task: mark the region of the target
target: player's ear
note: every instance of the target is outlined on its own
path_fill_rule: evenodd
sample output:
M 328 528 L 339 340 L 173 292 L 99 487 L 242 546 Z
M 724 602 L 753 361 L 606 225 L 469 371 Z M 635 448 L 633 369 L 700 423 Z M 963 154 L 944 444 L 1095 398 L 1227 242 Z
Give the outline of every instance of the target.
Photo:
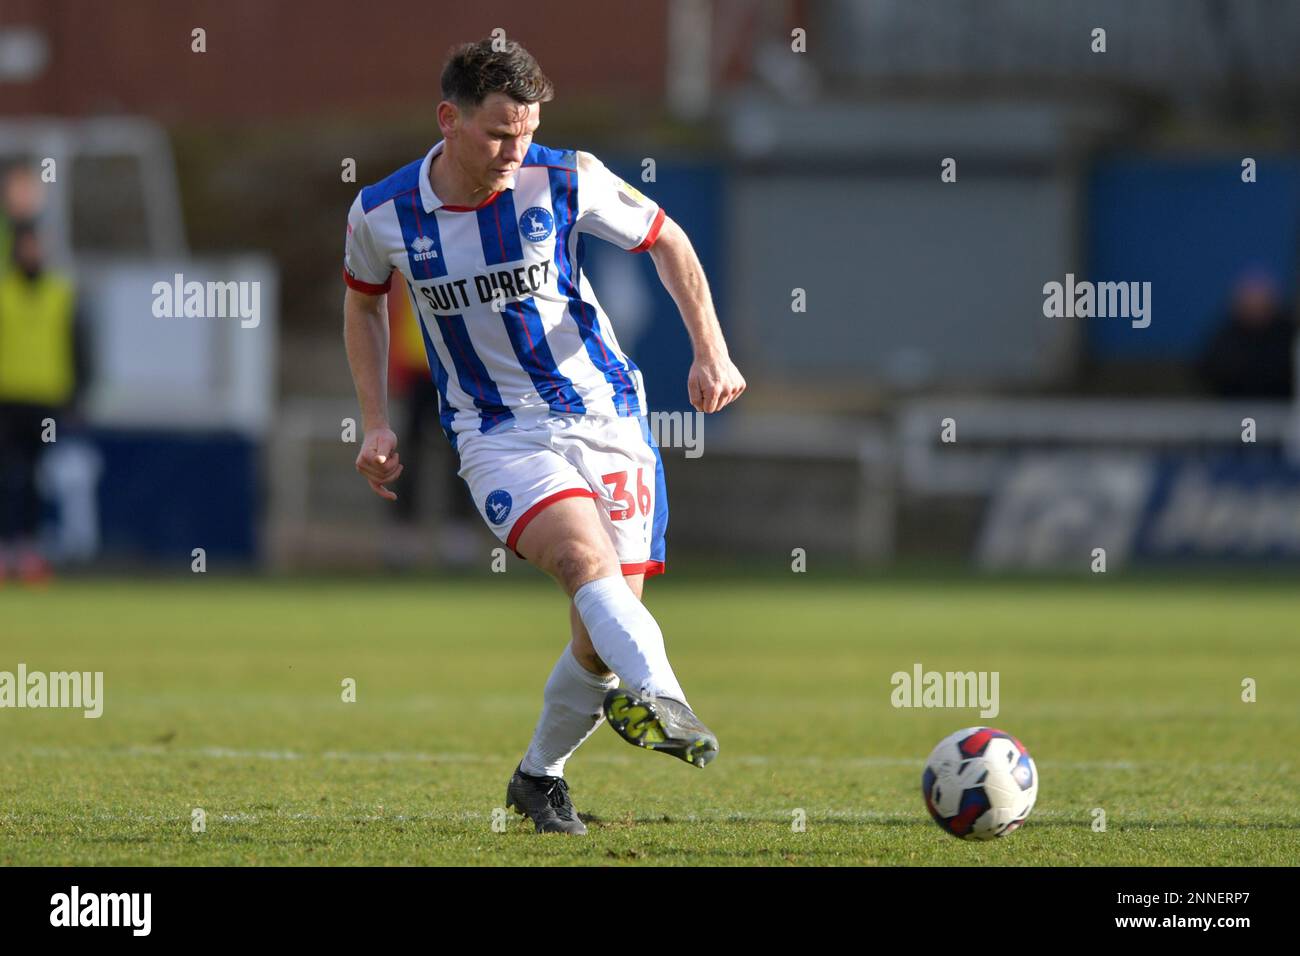
M 437 116 L 439 127 L 444 139 L 448 138 L 458 130 L 461 118 L 459 108 L 452 102 L 448 100 L 442 100 L 437 107 Z

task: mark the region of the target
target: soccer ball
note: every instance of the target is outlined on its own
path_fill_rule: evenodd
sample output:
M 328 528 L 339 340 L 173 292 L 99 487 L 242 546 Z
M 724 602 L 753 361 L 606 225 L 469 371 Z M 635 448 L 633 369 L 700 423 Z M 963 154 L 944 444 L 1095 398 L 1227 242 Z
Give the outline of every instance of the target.
M 971 727 L 953 733 L 938 744 L 928 758 L 922 780 L 922 791 L 926 806 L 936 823 L 948 833 L 963 839 L 988 840 L 1006 835 L 1019 827 L 1029 815 L 1036 799 L 1038 780 L 1036 767 L 1026 748 L 1014 736 L 993 728 Z

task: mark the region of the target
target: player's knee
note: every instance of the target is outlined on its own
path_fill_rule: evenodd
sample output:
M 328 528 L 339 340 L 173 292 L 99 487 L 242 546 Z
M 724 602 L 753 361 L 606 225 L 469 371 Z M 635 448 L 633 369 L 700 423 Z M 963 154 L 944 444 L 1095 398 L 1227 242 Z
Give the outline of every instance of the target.
M 581 539 L 570 539 L 559 542 L 548 548 L 544 555 L 543 566 L 561 582 L 571 595 L 582 584 L 611 572 L 609 556 L 601 549 Z

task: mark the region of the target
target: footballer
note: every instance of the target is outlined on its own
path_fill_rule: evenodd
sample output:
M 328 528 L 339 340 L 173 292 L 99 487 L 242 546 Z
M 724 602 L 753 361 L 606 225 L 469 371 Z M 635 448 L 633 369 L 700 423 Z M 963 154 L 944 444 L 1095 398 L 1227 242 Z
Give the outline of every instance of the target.
M 389 500 L 402 466 L 387 407 L 388 328 L 385 296 L 404 283 L 415 306 L 439 400 L 440 421 L 480 515 L 504 544 L 554 578 L 569 598 L 570 639 L 547 680 L 536 731 L 507 787 L 507 805 L 532 820 L 537 832 L 585 833 L 563 778 L 566 761 L 605 719 L 626 740 L 703 767 L 718 754 L 718 739 L 695 715 L 668 658 L 661 628 L 640 600 L 646 577 L 664 572 L 667 507 L 662 463 L 647 422 L 647 399 L 642 373 L 621 347 L 582 267 L 584 238 L 600 238 L 634 254 L 648 251 L 690 334 L 694 355 L 687 382 L 690 401 L 699 412 L 713 413 L 736 399 L 747 385 L 728 355 L 702 268 L 686 234 L 658 205 L 613 174 L 592 154 L 534 144 L 542 103 L 552 100 L 553 88 L 530 53 L 516 43 L 481 41 L 454 48 L 443 70 L 437 116 L 441 138 L 426 155 L 360 191 L 350 209 L 345 248 L 345 341 L 366 435 L 355 465 L 375 493 Z

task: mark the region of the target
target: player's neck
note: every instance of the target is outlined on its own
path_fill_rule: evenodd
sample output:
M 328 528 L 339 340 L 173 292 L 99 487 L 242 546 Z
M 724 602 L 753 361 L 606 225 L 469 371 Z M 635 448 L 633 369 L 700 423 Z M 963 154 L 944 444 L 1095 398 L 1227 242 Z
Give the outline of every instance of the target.
M 494 190 L 474 183 L 466 178 L 455 164 L 443 153 L 435 155 L 429 169 L 430 187 L 442 203 L 453 206 L 476 207 L 493 194 Z

